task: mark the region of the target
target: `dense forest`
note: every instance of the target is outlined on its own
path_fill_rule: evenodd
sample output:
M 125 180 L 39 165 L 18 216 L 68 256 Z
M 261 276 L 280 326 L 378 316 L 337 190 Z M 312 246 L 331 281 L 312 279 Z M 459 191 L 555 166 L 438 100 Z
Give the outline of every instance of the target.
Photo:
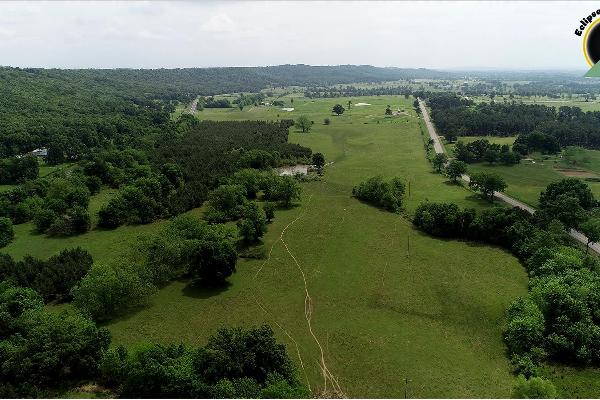
M 509 136 L 526 135 L 536 132 L 546 135 L 556 140 L 560 146 L 574 145 L 590 148 L 600 148 L 600 112 L 584 112 L 578 107 L 561 106 L 558 110 L 551 106 L 535 104 L 526 104 L 513 101 L 507 102 L 485 102 L 476 104 L 472 101 L 453 94 L 441 93 L 434 94 L 430 93 L 428 97 L 433 120 L 440 132 L 452 141 L 458 136 Z M 549 142 L 546 147 L 552 148 L 556 146 Z
M 402 79 L 442 77 L 448 74 L 422 69 L 379 68 L 370 66 L 326 66 L 284 65 L 269 67 L 202 68 L 139 70 L 125 69 L 95 70 L 91 69 L 77 70 L 0 68 L 0 113 L 4 116 L 0 122 L 0 158 L 18 155 L 43 146 L 48 147 L 61 158 L 77 159 L 93 148 L 115 145 L 121 148 L 142 146 L 146 144 L 146 137 L 170 130 L 169 117 L 176 102 L 188 102 L 199 95 L 206 96 L 225 93 L 256 92 L 269 87 L 297 85 L 308 86 L 363 82 L 378 82 Z

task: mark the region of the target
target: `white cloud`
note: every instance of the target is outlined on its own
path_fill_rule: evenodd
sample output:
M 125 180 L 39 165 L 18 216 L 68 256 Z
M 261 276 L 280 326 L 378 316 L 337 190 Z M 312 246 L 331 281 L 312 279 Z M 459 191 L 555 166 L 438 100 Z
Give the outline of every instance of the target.
M 534 2 L 222 2 L 151 2 L 94 2 L 0 3 L 0 40 L 0 52 L 2 65 L 73 67 L 167 67 L 283 64 L 288 63 L 329 64 L 367 64 L 410 67 L 496 67 L 503 68 L 586 67 L 581 51 L 581 39 L 571 33 L 581 16 L 588 14 L 594 3 Z
M 236 25 L 232 19 L 228 15 L 223 13 L 219 13 L 210 17 L 206 22 L 202 24 L 201 29 L 206 32 L 225 33 L 234 33 L 236 30 Z

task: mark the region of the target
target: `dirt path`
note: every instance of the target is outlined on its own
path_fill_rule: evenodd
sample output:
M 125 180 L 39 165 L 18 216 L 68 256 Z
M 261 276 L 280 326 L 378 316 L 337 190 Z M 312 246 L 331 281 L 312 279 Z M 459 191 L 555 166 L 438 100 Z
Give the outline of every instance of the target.
M 428 111 L 423 100 L 418 97 L 419 106 L 429 133 L 434 143 L 434 149 L 437 154 L 445 153 L 444 147 L 442 146 L 441 141 L 429 117 Z M 514 207 L 517 207 L 526 211 L 531 214 L 535 213 L 535 209 L 528 205 L 503 193 L 498 192 L 494 192 L 494 197 Z M 585 235 L 580 232 L 570 228 L 569 233 L 571 237 L 584 245 L 587 245 L 588 239 Z M 598 254 L 600 254 L 600 244 L 594 243 L 589 246 L 589 248 Z M 467 174 L 460 177 L 466 182 L 470 182 L 470 178 Z
M 304 306 L 304 313 L 308 328 L 310 334 L 319 349 L 320 353 L 319 367 L 324 380 L 323 393 L 326 397 L 345 397 L 338 380 L 333 374 L 327 366 L 324 349 L 316 335 L 312 327 L 313 301 L 309 291 L 305 273 L 303 269 L 295 256 L 290 250 L 284 239 L 286 231 L 302 217 L 306 212 L 306 208 L 293 220 L 284 227 L 278 239 L 274 242 L 270 248 L 267 259 L 261 264 L 254 277 L 254 281 L 257 281 L 263 268 L 270 260 L 275 245 L 281 241 L 286 251 L 294 262 L 302 277 L 305 295 Z M 255 294 L 253 294 L 254 299 L 259 307 L 265 312 L 284 333 L 294 343 L 301 368 L 303 370 L 309 390 L 312 391 L 305 368 L 298 344 L 289 331 L 282 326 L 259 300 Z M 312 198 L 312 194 L 306 204 L 307 208 Z M 331 392 L 327 389 L 331 386 Z

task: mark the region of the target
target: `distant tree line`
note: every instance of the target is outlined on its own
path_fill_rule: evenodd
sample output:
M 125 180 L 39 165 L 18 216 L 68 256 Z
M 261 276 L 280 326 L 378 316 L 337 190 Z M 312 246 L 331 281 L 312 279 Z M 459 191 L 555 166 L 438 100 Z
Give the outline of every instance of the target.
M 551 106 L 518 103 L 513 101 L 505 103 L 495 102 L 474 104 L 471 100 L 467 100 L 454 94 L 444 93 L 428 93 L 428 103 L 432 110 L 432 118 L 441 134 L 452 140 L 458 136 L 510 136 L 525 135 L 518 141 L 520 145 L 517 149 L 522 154 L 525 150 L 525 146 L 529 149 L 538 149 L 545 152 L 556 152 L 558 146 L 566 146 L 575 145 L 590 148 L 600 148 L 600 112 L 584 112 L 578 107 L 561 106 L 558 110 Z

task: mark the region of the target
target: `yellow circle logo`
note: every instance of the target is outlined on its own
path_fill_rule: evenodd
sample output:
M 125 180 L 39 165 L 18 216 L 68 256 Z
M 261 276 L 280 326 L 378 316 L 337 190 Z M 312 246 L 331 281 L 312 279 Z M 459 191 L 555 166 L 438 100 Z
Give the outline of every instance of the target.
M 598 25 L 600 18 L 588 26 L 585 33 L 583 41 L 583 52 L 586 60 L 590 67 L 593 67 L 600 59 L 600 25 Z

